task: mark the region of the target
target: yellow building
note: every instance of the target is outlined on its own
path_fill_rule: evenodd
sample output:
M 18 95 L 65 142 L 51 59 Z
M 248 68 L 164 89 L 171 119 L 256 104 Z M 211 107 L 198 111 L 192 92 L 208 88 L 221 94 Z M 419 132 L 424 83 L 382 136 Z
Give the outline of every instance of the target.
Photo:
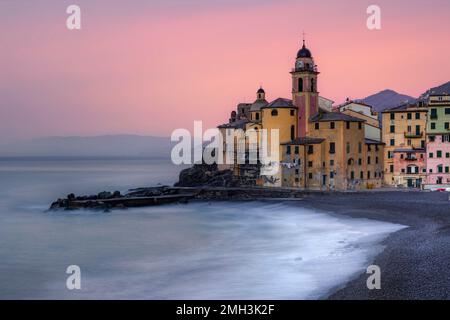
M 291 72 L 292 84 L 292 99 L 278 98 L 270 103 L 266 101 L 265 92 L 261 87 L 257 92 L 257 100 L 252 104 L 242 103 L 238 105 L 238 113 L 233 111 L 229 123 L 219 126 L 222 131 L 231 128 L 261 132 L 261 128 L 268 131 L 268 149 L 275 148 L 279 151 L 279 157 L 273 160 L 279 169 L 276 175 L 267 176 L 262 174 L 256 179 L 259 185 L 275 187 L 289 187 L 328 190 L 349 190 L 381 187 L 383 179 L 383 143 L 376 139 L 367 139 L 365 125 L 379 128 L 378 120 L 360 113 L 355 116 L 341 112 L 329 112 L 330 108 L 320 108 L 318 85 L 318 69 L 314 62 L 311 52 L 304 43 L 298 53 L 294 67 Z M 236 175 L 248 175 L 248 165 L 219 166 L 222 169 L 232 169 Z M 279 143 L 274 147 L 270 137 L 271 130 L 279 130 Z M 258 147 L 249 145 L 249 149 Z M 254 167 L 262 168 L 260 164 Z
M 414 186 L 420 187 L 419 182 L 426 180 L 426 173 L 421 169 L 417 172 L 408 172 L 408 166 L 405 168 L 400 168 L 401 164 L 400 161 L 404 159 L 423 159 L 426 151 L 426 138 L 427 108 L 414 105 L 403 105 L 382 112 L 382 121 L 383 125 L 382 132 L 382 139 L 385 144 L 384 153 L 384 183 L 387 185 L 407 186 L 409 176 L 414 175 Z M 398 152 L 398 161 L 394 161 Z

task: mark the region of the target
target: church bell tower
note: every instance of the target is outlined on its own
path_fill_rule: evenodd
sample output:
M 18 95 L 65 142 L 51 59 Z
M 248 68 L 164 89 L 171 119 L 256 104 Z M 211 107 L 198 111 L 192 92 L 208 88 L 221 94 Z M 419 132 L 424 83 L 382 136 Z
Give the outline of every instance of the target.
M 298 109 L 298 137 L 304 137 L 309 135 L 309 118 L 317 114 L 319 106 L 319 94 L 317 90 L 317 79 L 319 73 L 315 64 L 310 50 L 306 48 L 305 41 L 304 39 L 302 48 L 298 51 L 295 66 L 291 72 L 292 78 L 292 86 L 293 103 Z

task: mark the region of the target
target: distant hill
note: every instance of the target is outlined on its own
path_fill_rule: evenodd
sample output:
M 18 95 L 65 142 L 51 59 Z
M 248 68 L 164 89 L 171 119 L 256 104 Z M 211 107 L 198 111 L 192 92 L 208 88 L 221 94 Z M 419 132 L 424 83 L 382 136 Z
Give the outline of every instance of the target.
M 430 94 L 450 94 L 450 81 L 446 83 L 436 87 L 430 89 L 423 93 L 419 98 L 420 101 L 426 101 L 428 98 Z
M 0 146 L 0 157 L 18 157 L 22 156 L 41 157 L 140 157 L 161 157 L 168 158 L 173 144 L 168 137 L 141 136 L 135 135 L 109 135 L 105 136 L 77 137 L 50 137 L 11 143 Z
M 380 112 L 385 110 L 402 104 L 408 102 L 414 103 L 417 99 L 407 95 L 397 93 L 397 92 L 387 89 L 377 93 L 360 100 L 361 101 L 372 106 L 375 111 Z

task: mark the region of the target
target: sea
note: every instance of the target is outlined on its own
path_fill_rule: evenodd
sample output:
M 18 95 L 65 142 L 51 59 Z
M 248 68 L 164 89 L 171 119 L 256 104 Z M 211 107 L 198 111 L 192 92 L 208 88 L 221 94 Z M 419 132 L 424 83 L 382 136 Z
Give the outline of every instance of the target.
M 125 192 L 131 188 L 174 184 L 182 168 L 162 159 L 88 158 L 0 158 L 0 299 L 269 299 L 322 299 L 364 272 L 383 248 L 382 242 L 390 233 L 400 230 L 403 226 L 371 220 L 350 218 L 302 207 L 301 203 L 248 201 L 242 202 L 195 202 L 143 208 L 104 211 L 48 211 L 51 202 L 72 192 L 78 195 L 95 194 L 103 190 Z M 73 287 L 73 276 L 77 276 L 79 289 Z M 80 272 L 73 273 L 71 266 L 76 266 Z

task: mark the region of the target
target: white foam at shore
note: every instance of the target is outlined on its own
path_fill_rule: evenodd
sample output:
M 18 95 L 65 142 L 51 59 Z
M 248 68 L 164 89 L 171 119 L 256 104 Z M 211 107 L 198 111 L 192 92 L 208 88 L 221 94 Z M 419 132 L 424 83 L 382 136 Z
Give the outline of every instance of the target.
M 370 220 L 339 217 L 285 204 L 249 203 L 198 203 L 181 206 L 175 205 L 113 213 L 116 217 L 123 215 L 139 217 L 144 225 L 151 225 L 145 240 L 155 242 L 153 248 L 137 259 L 119 259 L 108 265 L 108 274 L 99 272 L 86 276 L 84 289 L 79 293 L 80 297 L 110 299 L 114 298 L 159 299 L 312 299 L 324 297 L 332 289 L 343 284 L 364 271 L 382 249 L 380 242 L 391 233 L 404 228 L 404 226 Z

